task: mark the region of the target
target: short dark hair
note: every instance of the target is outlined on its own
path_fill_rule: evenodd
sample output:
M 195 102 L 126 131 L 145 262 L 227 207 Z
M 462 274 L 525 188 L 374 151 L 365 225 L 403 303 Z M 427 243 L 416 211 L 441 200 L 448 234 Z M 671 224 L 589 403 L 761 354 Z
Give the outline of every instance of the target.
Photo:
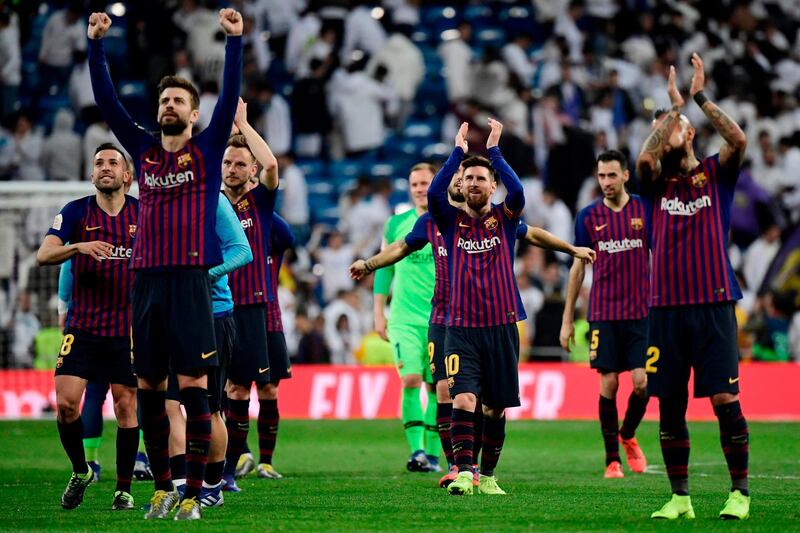
M 96 148 L 94 155 L 95 156 L 100 152 L 106 150 L 112 150 L 118 152 L 127 166 L 128 162 L 126 155 L 116 144 L 109 142 L 105 142 L 107 143 L 103 143 Z
M 189 79 L 173 75 L 163 76 L 158 85 L 157 90 L 159 98 L 163 91 L 169 88 L 178 88 L 183 89 L 190 93 L 190 103 L 193 110 L 199 109 L 199 94 L 197 89 Z
M 252 158 L 255 160 L 255 156 L 250 148 L 244 135 L 240 134 L 236 134 L 230 136 L 227 142 L 226 147 L 238 148 L 242 148 L 247 149 L 250 153 Z
M 489 170 L 493 180 L 497 181 L 496 171 L 493 167 L 488 159 L 482 156 L 474 155 L 470 156 L 463 160 L 461 165 L 465 171 L 470 167 L 483 167 Z
M 609 163 L 607 162 L 615 161 L 619 162 L 622 171 L 628 170 L 628 161 L 626 156 L 621 152 L 617 150 L 609 150 L 605 151 L 598 155 L 597 159 L 597 163 L 602 162 Z

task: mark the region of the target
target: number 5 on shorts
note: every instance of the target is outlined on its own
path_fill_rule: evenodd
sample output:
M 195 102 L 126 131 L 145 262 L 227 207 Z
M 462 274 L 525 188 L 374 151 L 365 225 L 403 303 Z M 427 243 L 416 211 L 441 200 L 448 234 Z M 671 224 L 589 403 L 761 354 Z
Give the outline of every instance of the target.
M 66 334 L 63 339 L 59 354 L 61 356 L 67 356 L 71 352 L 71 348 L 75 338 L 73 334 Z
M 660 349 L 654 346 L 649 346 L 646 353 L 648 357 L 646 361 L 645 369 L 647 373 L 656 373 L 658 369 L 655 364 L 660 358 Z
M 446 372 L 448 376 L 452 376 L 456 375 L 459 371 L 459 364 L 460 362 L 458 354 L 452 354 L 445 358 L 446 368 Z

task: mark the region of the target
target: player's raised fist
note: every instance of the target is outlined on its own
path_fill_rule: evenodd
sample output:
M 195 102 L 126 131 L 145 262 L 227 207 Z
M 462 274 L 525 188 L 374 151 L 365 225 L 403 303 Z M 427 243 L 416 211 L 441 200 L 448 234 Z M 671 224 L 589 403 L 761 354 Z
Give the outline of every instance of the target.
M 490 117 L 488 120 L 488 124 L 491 130 L 489 135 L 487 139 L 487 143 L 486 145 L 487 149 L 491 148 L 498 145 L 502 131 L 503 127 L 502 123 Z
M 363 259 L 359 259 L 349 266 L 349 270 L 351 278 L 357 281 L 363 278 L 368 272 L 367 268 L 366 263 Z
M 465 154 L 468 150 L 468 144 L 466 138 L 468 131 L 468 122 L 463 122 L 460 127 L 456 135 L 455 140 L 455 147 L 461 147 Z
M 95 12 L 90 15 L 87 31 L 87 34 L 90 39 L 102 39 L 112 24 L 111 18 L 105 12 Z
M 220 24 L 226 33 L 227 35 L 236 36 L 242 35 L 243 31 L 243 20 L 241 15 L 238 11 L 228 8 L 219 10 L 219 20 Z

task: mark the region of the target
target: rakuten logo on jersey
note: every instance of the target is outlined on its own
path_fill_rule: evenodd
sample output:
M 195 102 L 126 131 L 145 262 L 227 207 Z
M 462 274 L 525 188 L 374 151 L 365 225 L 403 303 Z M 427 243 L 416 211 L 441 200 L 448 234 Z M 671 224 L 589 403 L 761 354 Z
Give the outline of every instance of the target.
M 132 258 L 132 249 L 120 245 L 112 248 L 111 255 L 107 258 L 110 260 L 126 260 Z
M 636 249 L 644 247 L 642 239 L 626 239 L 618 240 L 598 241 L 598 250 L 611 254 Z
M 466 240 L 462 238 L 458 238 L 457 246 L 469 254 L 485 253 L 501 243 L 500 237 L 494 235 L 491 239 L 487 238 L 480 240 Z
M 145 184 L 152 188 L 159 188 L 164 189 L 177 187 L 194 180 L 194 173 L 190 169 L 185 172 L 173 173 L 172 171 L 164 176 L 158 176 L 145 172 Z
M 695 200 L 685 203 L 677 198 L 670 199 L 662 198 L 661 205 L 661 211 L 667 211 L 669 215 L 685 216 L 692 216 L 705 207 L 711 207 L 711 199 L 707 194 Z

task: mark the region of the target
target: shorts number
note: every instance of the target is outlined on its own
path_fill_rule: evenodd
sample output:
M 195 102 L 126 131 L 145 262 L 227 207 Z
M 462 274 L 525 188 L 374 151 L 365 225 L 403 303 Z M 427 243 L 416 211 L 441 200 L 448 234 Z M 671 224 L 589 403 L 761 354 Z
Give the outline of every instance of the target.
M 660 349 L 654 346 L 649 346 L 646 353 L 648 357 L 646 361 L 645 369 L 647 373 L 656 373 L 658 369 L 654 364 L 660 359 Z
M 71 348 L 75 338 L 73 334 L 66 334 L 63 339 L 59 354 L 62 356 L 67 356 L 71 352 Z
M 448 376 L 456 375 L 459 371 L 459 366 L 460 360 L 458 354 L 450 354 L 446 359 L 446 372 Z
M 591 350 L 595 350 L 598 348 L 599 344 L 599 338 L 600 330 L 594 329 L 596 330 L 592 330 L 591 335 L 590 348 Z
M 432 342 L 428 342 L 428 347 L 429 363 L 433 363 L 435 348 L 435 344 Z

